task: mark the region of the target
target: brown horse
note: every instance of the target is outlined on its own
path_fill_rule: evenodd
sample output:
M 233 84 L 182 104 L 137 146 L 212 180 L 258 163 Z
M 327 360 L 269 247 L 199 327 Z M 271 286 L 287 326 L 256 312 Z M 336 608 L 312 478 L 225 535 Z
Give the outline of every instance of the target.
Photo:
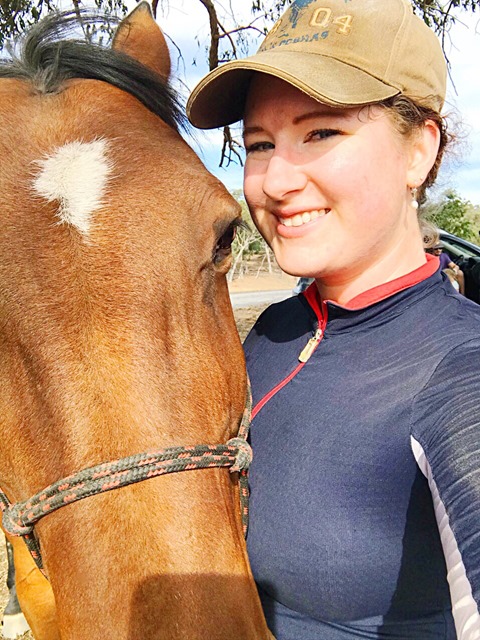
M 57 41 L 73 20 L 54 15 L 30 31 L 21 58 L 0 67 L 0 183 L 1 203 L 0 270 L 0 485 L 11 503 L 22 502 L 54 482 L 90 466 L 149 450 L 205 443 L 223 443 L 236 435 L 244 408 L 246 380 L 241 346 L 236 332 L 225 278 L 230 262 L 230 244 L 241 213 L 222 185 L 206 169 L 177 132 L 181 115 L 167 82 L 170 66 L 165 40 L 144 3 L 119 25 L 111 50 L 68 39 Z M 35 635 L 52 640 L 269 639 L 246 554 L 238 505 L 238 475 L 225 469 L 209 468 L 152 478 L 67 505 L 43 518 L 35 527 L 56 607 L 58 630 L 36 626 L 36 612 L 23 605 Z

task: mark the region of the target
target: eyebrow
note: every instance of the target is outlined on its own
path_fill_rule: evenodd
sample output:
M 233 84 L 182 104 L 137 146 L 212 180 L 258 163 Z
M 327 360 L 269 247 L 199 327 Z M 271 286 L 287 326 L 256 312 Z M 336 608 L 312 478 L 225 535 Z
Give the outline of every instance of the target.
M 342 109 L 337 109 L 329 108 L 328 111 L 319 109 L 314 111 L 299 115 L 293 119 L 293 124 L 298 124 L 304 121 L 321 117 L 333 117 L 346 119 L 349 115 L 346 110 Z
M 291 122 L 295 125 L 305 121 L 322 117 L 333 117 L 347 119 L 350 114 L 344 109 L 337 109 L 329 108 L 328 111 L 320 109 L 302 114 L 294 118 Z M 249 134 L 260 133 L 265 130 L 259 126 L 252 126 L 243 128 L 243 136 Z
M 265 130 L 261 127 L 257 126 L 252 126 L 250 127 L 244 127 L 242 133 L 243 137 L 244 136 L 247 134 L 259 133 L 264 131 Z

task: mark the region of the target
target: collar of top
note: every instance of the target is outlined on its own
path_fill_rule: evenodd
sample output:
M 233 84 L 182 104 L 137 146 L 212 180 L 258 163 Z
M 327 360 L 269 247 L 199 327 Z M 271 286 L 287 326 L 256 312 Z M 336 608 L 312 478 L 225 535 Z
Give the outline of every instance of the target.
M 373 319 L 381 313 L 389 317 L 401 313 L 406 301 L 415 298 L 419 293 L 417 285 L 424 283 L 424 288 L 426 293 L 432 286 L 436 286 L 442 279 L 439 269 L 439 259 L 426 253 L 426 262 L 415 270 L 401 277 L 375 287 L 360 294 L 343 306 L 331 301 L 321 299 L 315 282 L 308 287 L 303 294 L 306 300 L 316 316 L 320 327 L 326 327 L 328 317 L 328 332 L 342 330 L 362 324 Z

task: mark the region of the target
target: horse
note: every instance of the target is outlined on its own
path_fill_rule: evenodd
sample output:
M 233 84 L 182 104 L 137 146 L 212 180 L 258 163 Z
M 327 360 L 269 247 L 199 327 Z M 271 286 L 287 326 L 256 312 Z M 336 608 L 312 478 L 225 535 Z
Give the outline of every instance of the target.
M 76 17 L 52 14 L 29 31 L 21 54 L 0 65 L 0 181 L 1 203 L 0 269 L 0 486 L 5 496 L 3 528 L 16 535 L 20 530 L 47 579 L 39 577 L 35 587 L 52 591 L 43 603 L 50 626 L 45 631 L 33 601 L 27 606 L 28 593 L 17 594 L 36 639 L 59 640 L 200 640 L 266 640 L 270 638 L 247 558 L 240 511 L 241 445 L 233 443 L 244 414 L 247 382 L 242 348 L 236 330 L 225 277 L 231 262 L 231 245 L 241 210 L 226 189 L 207 170 L 182 137 L 183 112 L 169 83 L 170 63 L 167 44 L 146 3 L 142 3 L 118 25 L 111 47 L 104 48 L 70 36 Z M 167 473 L 158 453 L 177 451 L 182 473 Z M 94 477 L 102 489 L 77 495 Z M 204 443 L 214 446 L 210 462 L 202 464 Z M 41 515 L 31 524 L 29 511 L 36 502 Z M 87 34 L 95 19 L 84 15 L 80 18 Z M 60 495 L 62 508 L 54 509 L 48 498 Z M 17 585 L 25 582 L 17 573 Z

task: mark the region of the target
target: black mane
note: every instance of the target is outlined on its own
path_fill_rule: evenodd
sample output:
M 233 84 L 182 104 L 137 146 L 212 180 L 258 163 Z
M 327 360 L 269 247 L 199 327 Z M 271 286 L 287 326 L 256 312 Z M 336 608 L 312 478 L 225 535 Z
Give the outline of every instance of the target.
M 19 54 L 13 54 L 10 60 L 0 60 L 0 77 L 18 78 L 31 81 L 37 90 L 46 93 L 58 92 L 67 80 L 77 78 L 94 79 L 104 81 L 131 94 L 175 130 L 186 127 L 186 116 L 177 94 L 164 79 L 131 57 L 121 52 L 72 37 L 72 33 L 79 28 L 79 15 L 74 12 L 52 12 L 29 30 L 19 44 Z M 105 27 L 106 18 L 92 13 L 82 12 L 80 17 L 83 27 L 88 29 Z

